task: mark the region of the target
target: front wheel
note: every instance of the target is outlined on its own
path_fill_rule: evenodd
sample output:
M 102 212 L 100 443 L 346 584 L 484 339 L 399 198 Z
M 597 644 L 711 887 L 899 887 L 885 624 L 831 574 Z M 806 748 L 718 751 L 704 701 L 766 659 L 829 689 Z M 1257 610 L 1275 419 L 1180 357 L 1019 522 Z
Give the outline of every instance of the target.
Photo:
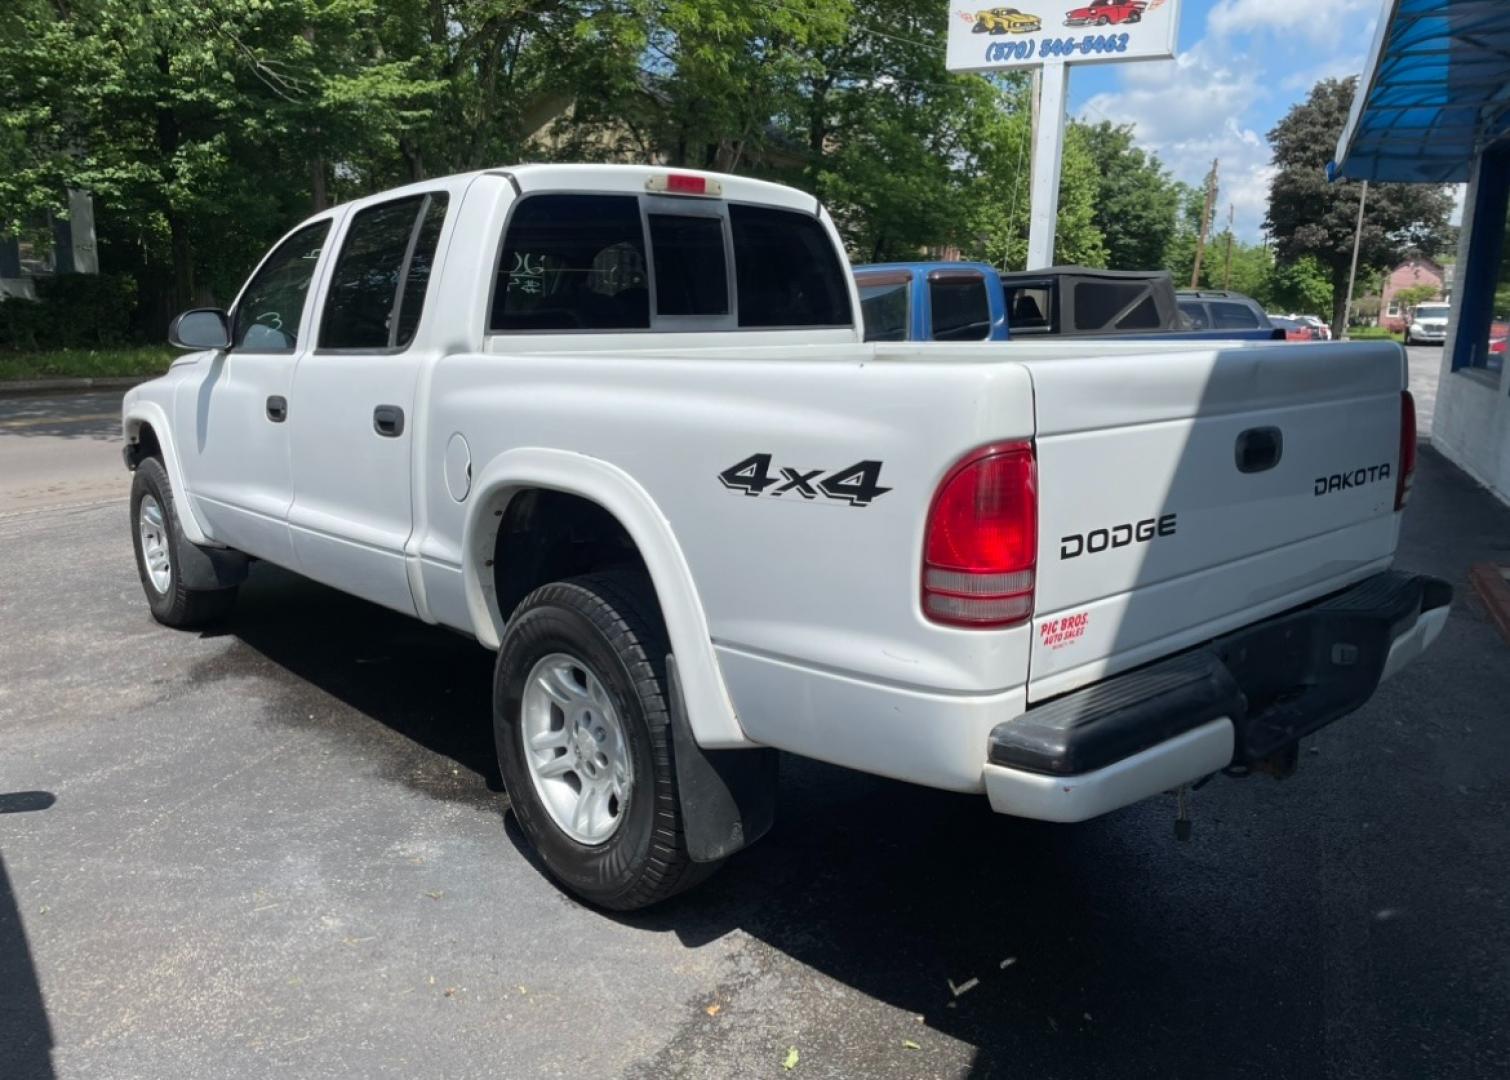
M 674 764 L 665 665 L 666 635 L 649 582 L 640 572 L 608 571 L 542 586 L 527 597 L 513 615 L 499 650 L 494 683 L 494 734 L 502 776 L 519 824 L 553 876 L 568 889 L 594 905 L 617 910 L 641 909 L 694 885 L 716 869 L 718 863 L 693 863 L 685 844 Z
M 235 587 L 210 590 L 190 588 L 179 571 L 177 553 L 184 542 L 173 491 L 165 468 L 156 457 L 142 459 L 133 475 L 130 504 L 133 543 L 140 580 L 152 614 L 157 621 L 174 628 L 191 628 L 213 622 L 225 616 L 233 606 L 237 591 Z

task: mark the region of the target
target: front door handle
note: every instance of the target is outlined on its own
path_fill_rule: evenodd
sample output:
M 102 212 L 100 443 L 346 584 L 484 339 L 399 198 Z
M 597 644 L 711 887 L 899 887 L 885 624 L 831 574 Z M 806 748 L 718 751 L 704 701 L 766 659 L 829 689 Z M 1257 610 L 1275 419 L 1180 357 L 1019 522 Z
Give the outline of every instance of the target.
M 373 413 L 373 423 L 374 429 L 379 435 L 392 438 L 400 436 L 404 429 L 404 412 L 400 407 L 393 405 L 377 405 Z
M 287 403 L 286 398 L 280 395 L 273 395 L 266 398 L 266 414 L 268 419 L 275 423 L 283 423 L 287 417 Z

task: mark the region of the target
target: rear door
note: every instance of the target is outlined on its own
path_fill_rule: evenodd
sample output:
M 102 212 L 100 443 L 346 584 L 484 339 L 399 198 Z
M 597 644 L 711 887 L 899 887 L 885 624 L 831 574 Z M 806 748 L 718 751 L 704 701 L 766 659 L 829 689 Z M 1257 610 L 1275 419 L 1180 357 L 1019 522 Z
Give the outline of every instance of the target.
M 1189 646 L 1353 582 L 1389 564 L 1399 529 L 1395 505 L 1404 360 L 1397 345 L 1357 343 L 1348 347 L 1312 344 L 1190 349 L 1175 347 L 1163 355 L 1031 360 L 1037 422 L 1040 535 L 1030 698 L 1038 700 Z
M 426 355 L 416 340 L 449 203 L 444 190 L 404 197 L 364 207 L 348 217 L 322 301 L 315 347 L 298 362 L 290 395 L 293 499 L 287 519 L 298 566 L 309 577 L 408 614 L 415 611 L 402 550 L 413 526 L 411 457 L 418 376 Z

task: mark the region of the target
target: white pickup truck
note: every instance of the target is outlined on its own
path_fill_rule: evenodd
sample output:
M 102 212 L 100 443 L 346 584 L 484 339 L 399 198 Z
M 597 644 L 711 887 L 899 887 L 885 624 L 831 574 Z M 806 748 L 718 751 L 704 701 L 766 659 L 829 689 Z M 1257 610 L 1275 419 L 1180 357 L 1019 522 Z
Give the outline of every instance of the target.
M 503 776 L 520 825 L 564 887 L 605 908 L 640 908 L 688 886 L 771 826 L 778 749 L 936 788 L 985 794 L 997 812 L 1069 823 L 1223 772 L 1288 772 L 1300 738 L 1355 709 L 1441 632 L 1452 593 L 1444 582 L 1391 569 L 1415 457 L 1414 414 L 1399 346 L 1198 342 L 864 343 L 855 288 L 834 225 L 812 195 L 746 178 L 641 167 L 529 165 L 428 181 L 319 213 L 279 241 L 226 312 L 195 310 L 174 320 L 172 342 L 193 351 L 124 399 L 133 535 L 145 595 L 160 622 L 185 627 L 227 614 L 250 559 L 266 560 L 389 608 L 466 633 L 497 652 L 493 723 Z

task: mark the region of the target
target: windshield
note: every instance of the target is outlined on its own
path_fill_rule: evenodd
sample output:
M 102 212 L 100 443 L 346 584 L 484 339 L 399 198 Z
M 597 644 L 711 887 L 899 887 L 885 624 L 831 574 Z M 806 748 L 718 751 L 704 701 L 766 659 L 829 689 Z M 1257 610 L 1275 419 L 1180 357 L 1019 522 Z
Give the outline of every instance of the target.
M 1430 319 L 1447 319 L 1450 306 L 1443 304 L 1435 305 L 1420 305 L 1415 310 L 1415 316 L 1417 320 Z

